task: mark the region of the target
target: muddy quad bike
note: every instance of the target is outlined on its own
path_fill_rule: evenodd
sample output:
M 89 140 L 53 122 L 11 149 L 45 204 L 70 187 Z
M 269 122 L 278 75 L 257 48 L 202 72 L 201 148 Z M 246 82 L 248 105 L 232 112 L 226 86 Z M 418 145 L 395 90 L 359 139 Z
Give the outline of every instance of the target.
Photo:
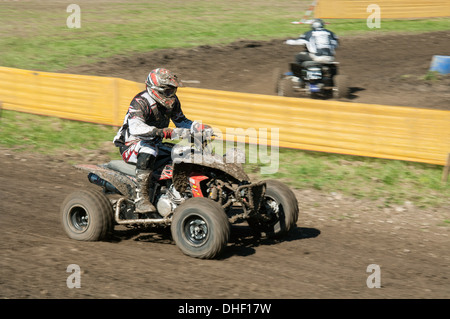
M 281 72 L 280 68 L 275 69 L 274 74 L 275 87 L 276 93 L 280 96 L 294 97 L 343 98 L 348 96 L 349 92 L 347 76 L 338 74 L 338 66 L 339 62 L 334 61 L 328 62 L 306 61 L 301 63 L 294 62 L 290 63 L 290 71 L 285 73 Z
M 135 173 L 135 166 L 128 164 L 121 160 L 113 160 L 105 164 L 95 165 L 82 164 L 74 167 L 88 172 L 89 181 L 101 187 L 103 191 L 85 189 L 75 191 L 66 197 L 61 208 L 62 225 L 69 238 L 84 241 L 96 241 L 103 240 L 113 233 L 115 224 L 138 228 L 153 226 L 170 227 L 172 238 L 181 251 L 188 256 L 205 259 L 216 258 L 222 253 L 228 242 L 232 223 L 245 220 L 253 230 L 271 237 L 282 237 L 296 226 L 299 211 L 296 197 L 286 185 L 274 180 L 251 182 L 242 167 L 242 161 L 230 161 L 230 151 L 222 157 L 207 150 L 210 139 L 199 141 L 198 137 L 194 142 L 187 145 L 168 143 L 161 143 L 148 193 L 151 201 L 157 209 L 156 213 L 143 214 L 134 212 L 134 202 L 137 184 Z M 234 158 L 238 154 L 233 148 Z

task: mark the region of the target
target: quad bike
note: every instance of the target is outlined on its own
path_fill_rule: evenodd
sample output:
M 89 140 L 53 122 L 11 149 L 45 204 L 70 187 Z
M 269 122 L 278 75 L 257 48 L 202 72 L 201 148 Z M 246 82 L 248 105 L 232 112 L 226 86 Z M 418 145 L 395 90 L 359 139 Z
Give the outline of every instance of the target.
M 174 242 L 184 254 L 192 257 L 206 259 L 216 258 L 222 253 L 228 242 L 232 223 L 245 220 L 253 230 L 270 237 L 282 237 L 296 226 L 299 211 L 295 194 L 284 184 L 274 180 L 251 182 L 242 167 L 242 162 L 228 160 L 240 154 L 235 149 L 222 156 L 212 153 L 210 146 L 211 139 L 192 139 L 187 145 L 168 143 L 161 143 L 148 193 L 150 200 L 157 209 L 156 213 L 136 213 L 134 205 L 137 183 L 135 175 L 135 166 L 128 164 L 121 160 L 113 160 L 107 163 L 98 165 L 81 164 L 74 167 L 88 172 L 88 178 L 90 182 L 101 187 L 102 191 L 85 189 L 75 191 L 67 196 L 61 206 L 62 227 L 70 238 L 83 241 L 97 241 L 104 240 L 113 233 L 115 225 L 124 225 L 135 228 L 154 227 L 169 227 Z
M 338 74 L 338 66 L 339 62 L 333 61 L 322 62 L 314 61 L 306 61 L 300 64 L 296 62 L 290 63 L 290 72 L 282 73 L 280 69 L 276 68 L 274 72 L 275 91 L 279 96 L 294 97 L 305 97 L 340 98 L 348 97 L 349 92 L 347 76 Z

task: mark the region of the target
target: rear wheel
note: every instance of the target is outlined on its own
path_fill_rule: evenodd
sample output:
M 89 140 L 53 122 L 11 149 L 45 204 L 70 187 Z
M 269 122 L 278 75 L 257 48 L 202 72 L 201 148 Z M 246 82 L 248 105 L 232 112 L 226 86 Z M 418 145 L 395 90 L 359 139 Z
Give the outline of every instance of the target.
M 67 196 L 61 206 L 61 220 L 63 228 L 69 238 L 82 241 L 99 241 L 105 239 L 113 230 L 114 225 L 113 220 L 113 212 L 111 203 L 105 195 L 99 191 L 89 190 L 81 190 L 72 193 Z
M 279 82 L 278 89 L 278 95 L 281 96 L 289 97 L 293 97 L 295 96 L 295 92 L 294 90 L 292 81 L 290 77 L 282 77 Z
M 279 86 L 280 80 L 282 77 L 282 72 L 280 68 L 275 68 L 273 72 L 273 79 L 272 77 L 275 93 L 278 93 L 279 89 Z
M 265 233 L 269 238 L 280 238 L 288 234 L 296 225 L 298 218 L 299 210 L 297 200 L 295 195 L 289 187 L 279 181 L 269 180 L 266 183 L 266 190 L 264 199 L 260 211 L 260 216 L 254 216 L 248 219 L 248 223 L 250 227 L 259 232 Z
M 183 253 L 194 258 L 207 259 L 212 259 L 218 257 L 227 245 L 230 233 L 230 224 L 227 216 L 220 204 L 209 199 L 199 197 L 189 199 L 178 207 L 174 212 L 171 228 L 172 237 L 179 248 Z
M 336 75 L 334 78 L 334 83 L 333 96 L 336 98 L 344 98 L 348 97 L 349 93 L 348 80 L 347 76 L 343 75 Z

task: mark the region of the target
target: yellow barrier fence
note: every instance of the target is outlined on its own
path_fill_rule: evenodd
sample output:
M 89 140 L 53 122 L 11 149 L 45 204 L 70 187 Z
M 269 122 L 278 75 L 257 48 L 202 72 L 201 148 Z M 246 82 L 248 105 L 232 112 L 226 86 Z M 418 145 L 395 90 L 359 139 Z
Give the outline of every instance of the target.
M 315 18 L 337 18 L 360 19 L 367 19 L 372 12 L 367 12 L 368 5 L 376 4 L 380 9 L 381 18 L 385 19 L 398 18 L 419 18 L 442 17 L 450 17 L 450 2 L 447 0 L 435 0 L 431 1 L 417 0 L 379 0 L 375 1 L 371 0 L 367 1 L 363 0 L 319 0 L 314 12 Z
M 185 114 L 192 120 L 200 120 L 227 134 L 227 128 L 242 128 L 244 136 L 247 129 L 266 129 L 270 133 L 272 129 L 279 129 L 279 147 L 402 160 L 442 165 L 446 164 L 447 155 L 450 151 L 450 111 L 354 103 L 315 100 L 192 88 L 180 88 L 178 94 Z M 0 99 L 6 109 L 96 123 L 117 126 L 121 125 L 130 102 L 134 95 L 145 88 L 143 84 L 116 78 L 63 74 L 31 71 L 0 67 Z M 270 143 L 270 139 L 262 141 Z
M 132 97 L 138 92 L 143 89 L 142 85 L 135 82 L 114 78 L 43 72 L 0 67 L 0 98 L 3 102 L 4 108 L 24 112 L 58 117 L 63 118 L 109 125 L 119 125 L 122 120 L 123 106 L 128 105 Z

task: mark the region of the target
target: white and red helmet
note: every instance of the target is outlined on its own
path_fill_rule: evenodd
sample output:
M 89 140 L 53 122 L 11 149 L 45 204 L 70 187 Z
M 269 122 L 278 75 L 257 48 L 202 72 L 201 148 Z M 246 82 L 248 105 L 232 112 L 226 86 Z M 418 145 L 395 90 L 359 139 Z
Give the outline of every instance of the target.
M 181 82 L 176 75 L 169 70 L 164 68 L 158 68 L 151 71 L 148 76 L 145 82 L 147 91 L 153 99 L 155 99 L 157 102 L 170 109 L 176 101 L 176 93 L 178 87 L 182 86 Z

